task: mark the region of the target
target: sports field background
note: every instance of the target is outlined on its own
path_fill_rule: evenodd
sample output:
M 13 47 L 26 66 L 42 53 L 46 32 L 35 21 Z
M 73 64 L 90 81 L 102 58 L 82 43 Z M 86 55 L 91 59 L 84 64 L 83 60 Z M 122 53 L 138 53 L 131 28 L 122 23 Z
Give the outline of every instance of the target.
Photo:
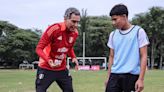
M 0 73 L 0 92 L 35 92 L 35 87 L 34 83 L 35 79 L 36 70 L 2 70 L 1 68 Z M 107 71 L 103 70 L 99 71 L 76 71 L 72 70 L 70 71 L 73 78 L 73 80 L 74 92 L 104 92 L 105 87 L 104 86 L 104 82 L 106 78 Z M 145 88 L 143 92 L 164 92 L 164 70 L 148 70 L 146 73 L 145 84 Z M 56 83 L 53 83 L 48 90 L 48 92 L 62 92 L 58 86 L 57 87 Z

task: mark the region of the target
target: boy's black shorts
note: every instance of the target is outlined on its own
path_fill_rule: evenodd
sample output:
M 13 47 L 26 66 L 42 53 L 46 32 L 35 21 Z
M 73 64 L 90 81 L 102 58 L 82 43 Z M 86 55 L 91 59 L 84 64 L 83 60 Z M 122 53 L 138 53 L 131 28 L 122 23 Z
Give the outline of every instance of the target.
M 111 73 L 111 74 L 106 87 L 106 91 L 104 92 L 135 92 L 135 84 L 138 79 L 139 75 L 134 75 L 129 73 L 121 74 L 117 74 Z

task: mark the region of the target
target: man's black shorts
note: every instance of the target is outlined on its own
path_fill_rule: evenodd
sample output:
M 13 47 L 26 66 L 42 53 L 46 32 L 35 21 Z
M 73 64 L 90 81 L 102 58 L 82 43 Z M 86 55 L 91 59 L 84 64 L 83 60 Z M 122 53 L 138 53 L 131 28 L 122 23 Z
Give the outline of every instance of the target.
M 53 71 L 45 69 L 38 67 L 36 79 L 35 83 L 36 85 L 36 92 L 46 92 L 47 89 L 55 80 L 56 82 L 62 90 L 64 92 L 73 92 L 72 82 L 72 78 L 67 69 L 66 70 L 58 71 Z

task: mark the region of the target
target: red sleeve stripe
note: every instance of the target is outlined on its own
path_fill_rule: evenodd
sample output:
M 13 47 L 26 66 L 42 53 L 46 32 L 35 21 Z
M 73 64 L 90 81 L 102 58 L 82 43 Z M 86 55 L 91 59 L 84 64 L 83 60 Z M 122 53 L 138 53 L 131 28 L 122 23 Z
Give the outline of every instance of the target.
M 54 31 L 59 29 L 59 26 L 58 25 L 54 25 L 50 27 L 47 31 L 48 36 L 52 36 L 51 35 Z

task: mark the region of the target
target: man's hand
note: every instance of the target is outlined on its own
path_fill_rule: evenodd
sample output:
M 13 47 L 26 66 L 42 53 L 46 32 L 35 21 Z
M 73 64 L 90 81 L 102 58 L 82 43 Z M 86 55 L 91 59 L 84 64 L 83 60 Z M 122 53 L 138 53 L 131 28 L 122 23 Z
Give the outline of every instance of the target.
M 61 63 L 57 62 L 56 64 L 56 59 L 54 62 L 51 58 L 48 62 L 48 64 L 49 64 L 51 68 L 53 68 L 57 67 L 61 65 Z
M 141 92 L 144 88 L 144 84 L 143 80 L 139 79 L 138 79 L 135 84 L 135 88 L 136 92 Z
M 75 70 L 79 70 L 78 69 L 79 64 L 77 58 L 73 58 L 72 61 L 72 62 L 76 64 L 75 69 Z

